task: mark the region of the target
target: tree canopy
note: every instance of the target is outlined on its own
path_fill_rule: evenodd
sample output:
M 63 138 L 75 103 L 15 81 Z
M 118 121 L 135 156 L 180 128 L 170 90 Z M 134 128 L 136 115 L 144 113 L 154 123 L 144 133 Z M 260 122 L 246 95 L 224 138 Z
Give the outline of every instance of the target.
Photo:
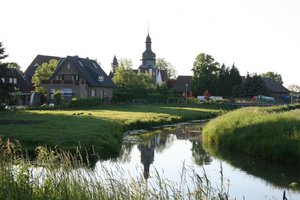
M 37 92 L 42 93 L 46 93 L 46 89 L 40 86 L 42 80 L 48 80 L 55 71 L 57 67 L 58 63 L 58 60 L 53 59 L 48 62 L 49 63 L 44 63 L 36 69 L 36 70 L 32 78 L 32 81 L 34 85 L 36 93 Z
M 219 65 L 212 56 L 202 53 L 197 56 L 195 60 L 193 69 L 192 88 L 193 93 L 197 95 L 203 95 L 205 91 L 208 91 L 210 94 L 218 96 L 223 96 L 227 97 L 232 95 L 233 88 L 241 84 L 241 77 L 238 69 L 233 64 L 231 68 L 227 67 L 225 64 Z
M 12 83 L 4 82 L 0 79 L 0 103 L 3 102 L 10 97 L 10 93 L 14 91 L 15 89 L 15 88 Z M 0 78 L 5 78 L 6 77 L 6 73 L 8 69 L 7 67 L 7 63 L 2 63 L 2 60 L 6 58 L 9 55 L 5 54 L 6 51 L 4 47 L 2 42 L 0 42 Z
M 273 72 L 269 71 L 260 75 L 262 78 L 268 78 L 273 79 L 278 82 L 282 84 L 283 84 L 282 76 L 280 74 Z
M 266 86 L 262 77 L 256 74 L 251 75 L 247 74 L 247 76 L 244 82 L 237 88 L 236 87 L 235 95 L 241 97 L 251 97 L 259 95 L 269 95 L 269 92 Z
M 193 72 L 193 76 L 191 86 L 193 93 L 197 95 L 201 94 L 201 95 L 207 90 L 212 94 L 216 94 L 216 88 L 218 76 L 219 67 L 219 63 L 215 61 L 213 57 L 210 55 L 204 53 L 200 53 L 200 54 L 196 56 L 193 66 L 192 70 Z
M 168 75 L 168 78 L 176 78 L 177 74 L 177 72 L 174 66 L 164 58 L 157 58 L 156 61 L 156 67 L 161 70 L 166 70 Z
M 119 92 L 123 92 L 142 93 L 140 94 L 145 93 L 150 90 L 153 90 L 155 87 L 151 78 L 148 74 L 144 73 L 137 74 L 132 68 L 132 64 L 131 60 L 127 59 L 121 59 L 120 62 L 119 66 L 116 71 L 114 75 L 113 80 L 116 85 Z
M 300 91 L 300 86 L 296 84 L 292 84 L 288 86 L 288 89 L 291 91 L 299 93 Z

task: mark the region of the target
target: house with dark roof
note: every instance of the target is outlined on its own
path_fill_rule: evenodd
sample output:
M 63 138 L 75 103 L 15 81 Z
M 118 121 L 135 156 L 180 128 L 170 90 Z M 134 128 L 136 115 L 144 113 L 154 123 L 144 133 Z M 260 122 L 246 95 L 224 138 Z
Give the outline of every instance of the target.
M 77 98 L 98 97 L 104 100 L 110 100 L 113 94 L 113 90 L 115 86 L 111 79 L 106 74 L 95 60 L 93 60 L 86 58 L 81 58 L 77 56 L 68 56 L 65 58 L 61 58 L 56 69 L 56 70 L 50 78 L 49 80 L 43 80 L 42 84 L 47 90 L 47 99 L 50 103 L 53 93 L 57 90 L 61 91 L 65 100 L 70 100 L 75 97 Z
M 31 63 L 27 68 L 23 74 L 24 81 L 25 80 L 32 88 L 31 90 L 33 90 L 33 88 L 32 78 L 37 68 L 43 64 L 43 63 L 47 63 L 51 60 L 53 59 L 58 60 L 60 59 L 60 57 L 54 56 L 41 55 L 37 55 Z
M 2 83 L 6 83 L 11 85 L 17 89 L 16 93 L 16 101 L 18 101 L 13 103 L 16 103 L 18 105 L 28 105 L 30 100 L 31 90 L 31 88 L 29 84 L 25 81 L 20 73 L 17 69 L 13 68 L 5 68 L 4 75 L 4 77 L 0 77 L 0 81 L 2 81 Z
M 168 80 L 167 84 L 168 88 L 175 89 L 178 93 L 183 95 L 184 97 L 186 94 L 187 93 L 189 95 L 191 91 L 190 88 L 191 88 L 192 76 L 184 76 L 180 75 L 176 78 L 178 79 L 172 79 Z
M 264 82 L 269 91 L 270 95 L 276 99 L 278 100 L 282 99 L 280 100 L 288 99 L 289 94 L 290 96 L 290 91 L 286 88 L 279 82 L 275 81 L 274 79 L 268 78 L 263 78 Z

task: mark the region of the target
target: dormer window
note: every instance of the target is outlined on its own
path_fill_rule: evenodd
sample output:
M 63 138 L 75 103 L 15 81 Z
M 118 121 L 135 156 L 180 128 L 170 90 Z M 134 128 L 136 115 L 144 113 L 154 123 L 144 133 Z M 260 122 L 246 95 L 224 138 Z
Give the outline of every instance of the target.
M 93 63 L 93 65 L 97 70 L 98 67 L 96 63 Z
M 85 66 L 83 64 L 79 59 L 78 63 L 83 67 Z
M 98 79 L 99 82 L 103 82 L 104 81 L 104 77 L 103 76 L 99 76 Z
M 69 62 L 67 65 L 67 69 L 70 69 L 71 67 Z

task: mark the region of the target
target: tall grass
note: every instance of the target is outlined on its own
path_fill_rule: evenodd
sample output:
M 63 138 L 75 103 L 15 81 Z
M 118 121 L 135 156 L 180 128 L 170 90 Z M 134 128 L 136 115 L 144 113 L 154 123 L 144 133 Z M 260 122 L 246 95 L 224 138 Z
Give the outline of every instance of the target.
M 258 157 L 262 157 L 267 159 L 296 164 L 300 164 L 300 109 L 296 109 L 300 106 L 296 105 L 291 107 L 283 106 L 264 108 L 252 107 L 248 108 L 244 108 L 230 112 L 211 121 L 204 127 L 203 134 L 203 139 L 205 143 L 213 144 L 216 149 L 220 148 L 228 150 L 241 152 Z
M 157 171 L 153 178 L 153 181 L 145 180 L 142 175 L 139 177 L 124 178 L 124 170 L 120 168 L 115 171 L 105 168 L 101 168 L 101 171 L 95 171 L 89 168 L 89 162 L 82 157 L 80 153 L 74 155 L 67 152 L 56 150 L 52 150 L 42 147 L 37 148 L 36 153 L 37 153 L 36 160 L 32 161 L 20 151 L 18 147 L 8 141 L 4 144 L 0 143 L 0 199 L 13 200 L 20 199 L 24 200 L 28 199 L 33 200 L 38 199 L 42 199 L 46 200 L 51 199 L 61 199 L 65 200 L 72 199 L 90 199 L 162 199 L 228 199 L 227 193 L 221 193 L 211 187 L 211 185 L 207 177 L 201 177 L 192 169 L 183 166 L 181 174 L 181 181 L 177 183 L 161 178 Z M 195 185 L 191 188 L 186 186 L 188 179 Z

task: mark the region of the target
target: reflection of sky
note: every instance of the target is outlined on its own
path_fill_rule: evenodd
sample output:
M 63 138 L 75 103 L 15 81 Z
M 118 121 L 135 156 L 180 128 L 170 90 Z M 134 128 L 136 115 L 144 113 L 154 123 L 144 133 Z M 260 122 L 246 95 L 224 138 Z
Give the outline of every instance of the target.
M 151 181 L 151 176 L 155 176 L 155 172 L 154 168 L 158 171 L 161 178 L 165 178 L 178 183 L 180 182 L 180 174 L 184 163 L 187 169 L 191 167 L 195 170 L 200 177 L 203 177 L 203 170 L 202 166 L 199 166 L 194 163 L 192 155 L 192 143 L 187 140 L 177 140 L 175 139 L 172 144 L 168 144 L 169 147 L 159 152 L 155 151 L 154 160 L 150 167 L 150 177 L 149 181 Z M 262 179 L 249 175 L 238 169 L 233 167 L 225 162 L 222 163 L 224 178 L 230 180 L 229 193 L 231 198 L 242 199 L 245 197 L 245 199 L 282 199 L 283 191 L 284 189 L 277 188 Z M 129 173 L 131 177 L 142 176 L 143 172 L 143 166 L 141 163 L 141 154 L 136 144 L 134 145 L 131 152 L 131 161 L 126 163 L 118 163 L 118 166 L 122 168 L 128 176 Z M 220 176 L 220 160 L 213 158 L 210 164 L 204 166 L 205 170 L 213 188 L 220 188 L 221 183 Z M 300 199 L 300 192 L 294 192 L 290 191 L 292 199 Z M 102 163 L 110 169 L 115 167 L 110 160 Z M 187 181 L 188 188 L 192 188 L 193 186 L 191 181 Z M 100 167 L 98 162 L 95 168 Z M 290 199 L 288 192 L 286 197 Z M 224 184 L 228 183 L 225 179 Z

